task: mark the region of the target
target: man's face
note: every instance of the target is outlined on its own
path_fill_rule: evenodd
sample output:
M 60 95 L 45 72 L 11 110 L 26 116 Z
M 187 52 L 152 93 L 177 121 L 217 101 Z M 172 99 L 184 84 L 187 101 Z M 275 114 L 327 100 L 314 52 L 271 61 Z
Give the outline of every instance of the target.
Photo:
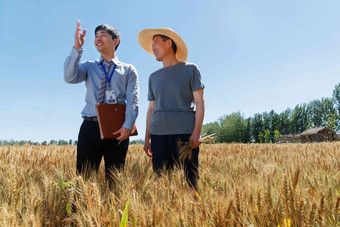
M 95 38 L 94 43 L 96 48 L 98 52 L 105 52 L 115 50 L 115 40 L 117 39 L 112 39 L 112 36 L 105 30 L 98 30 L 95 35 Z
M 169 50 L 168 45 L 169 47 L 168 42 L 170 40 L 163 41 L 162 37 L 158 36 L 155 36 L 153 40 L 152 47 L 152 49 L 157 61 L 163 61 L 164 58 L 167 54 Z

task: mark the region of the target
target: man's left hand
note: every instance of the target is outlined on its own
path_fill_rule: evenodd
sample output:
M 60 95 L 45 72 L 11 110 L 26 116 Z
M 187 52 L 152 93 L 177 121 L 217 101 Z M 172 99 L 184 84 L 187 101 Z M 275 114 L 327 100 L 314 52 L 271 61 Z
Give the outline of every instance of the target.
M 131 130 L 127 128 L 123 127 L 122 127 L 117 131 L 112 134 L 115 135 L 120 135 L 115 139 L 120 140 L 124 140 L 129 138 Z
M 192 135 L 190 137 L 190 141 L 191 141 L 193 145 L 192 145 L 191 149 L 197 148 L 202 142 L 203 144 L 203 142 L 199 133 L 192 133 Z

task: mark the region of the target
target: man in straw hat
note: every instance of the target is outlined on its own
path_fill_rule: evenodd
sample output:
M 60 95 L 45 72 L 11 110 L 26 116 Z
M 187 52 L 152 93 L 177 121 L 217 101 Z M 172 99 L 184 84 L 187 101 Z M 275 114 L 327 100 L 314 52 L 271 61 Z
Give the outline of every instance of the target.
M 121 170 L 124 168 L 129 142 L 129 137 L 132 126 L 136 119 L 138 112 L 138 99 L 139 95 L 138 78 L 137 72 L 134 66 L 119 61 L 116 55 L 116 51 L 120 43 L 120 34 L 114 27 L 107 25 L 96 26 L 94 44 L 101 56 L 99 60 L 91 61 L 87 61 L 80 63 L 86 31 L 81 32 L 80 21 L 78 21 L 75 36 L 75 42 L 70 55 L 66 60 L 64 66 L 64 80 L 69 83 L 79 83 L 85 81 L 87 90 L 85 99 L 86 104 L 82 112 L 82 116 L 84 120 L 79 131 L 77 149 L 77 172 L 87 175 L 89 170 L 98 170 L 102 158 L 104 155 L 106 178 L 112 183 L 110 175 L 113 169 Z M 113 134 L 119 135 L 117 139 L 111 139 L 101 140 L 95 106 L 96 103 L 115 103 L 126 104 L 125 122 L 121 128 Z
M 197 190 L 198 172 L 198 164 L 199 145 L 203 142 L 200 136 L 204 115 L 204 100 L 203 93 L 204 85 L 202 84 L 200 72 L 198 68 L 195 64 L 186 62 L 188 54 L 187 48 L 185 43 L 179 35 L 169 28 L 161 28 L 159 29 L 144 29 L 138 35 L 138 41 L 142 48 L 152 55 L 159 61 L 163 63 L 163 67 L 150 75 L 149 79 L 148 96 L 149 105 L 147 113 L 147 117 L 144 149 L 147 155 L 152 158 L 153 170 L 160 175 L 160 170 L 174 168 L 175 164 L 183 163 L 186 178 L 188 183 Z M 179 142 L 190 142 L 192 143 L 192 154 L 191 159 L 179 160 Z M 196 111 L 193 110 L 196 105 Z

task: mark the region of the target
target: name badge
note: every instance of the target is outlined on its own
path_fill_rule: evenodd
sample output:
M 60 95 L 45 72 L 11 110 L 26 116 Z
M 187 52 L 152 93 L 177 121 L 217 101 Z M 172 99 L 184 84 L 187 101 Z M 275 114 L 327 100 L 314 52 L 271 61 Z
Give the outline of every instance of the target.
M 117 103 L 116 94 L 115 96 L 115 91 L 106 91 L 106 97 L 105 95 L 106 99 L 106 103 L 112 104 L 116 104 Z

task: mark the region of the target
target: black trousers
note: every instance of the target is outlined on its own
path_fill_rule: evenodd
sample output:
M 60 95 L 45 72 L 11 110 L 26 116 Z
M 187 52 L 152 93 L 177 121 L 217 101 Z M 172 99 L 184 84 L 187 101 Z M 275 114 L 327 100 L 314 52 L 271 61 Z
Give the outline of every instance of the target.
M 124 170 L 125 160 L 128 151 L 129 139 L 123 141 L 119 141 L 115 139 L 111 139 L 101 140 L 100 137 L 99 126 L 97 121 L 90 121 L 84 120 L 81 126 L 78 137 L 77 152 L 77 172 L 86 176 L 91 173 L 88 171 L 98 171 L 102 157 L 104 157 L 105 167 L 105 172 L 107 180 L 111 180 L 111 170 Z
M 184 171 L 186 179 L 189 185 L 196 189 L 197 189 L 197 182 L 199 178 L 199 162 L 198 158 L 199 152 L 199 148 L 192 149 L 192 155 L 191 159 L 179 160 L 179 149 L 178 142 L 188 142 L 191 135 L 189 134 L 163 135 L 151 135 L 151 149 L 153 154 L 152 157 L 153 170 L 159 175 L 163 169 L 172 170 L 175 166 L 180 167 L 184 167 Z

